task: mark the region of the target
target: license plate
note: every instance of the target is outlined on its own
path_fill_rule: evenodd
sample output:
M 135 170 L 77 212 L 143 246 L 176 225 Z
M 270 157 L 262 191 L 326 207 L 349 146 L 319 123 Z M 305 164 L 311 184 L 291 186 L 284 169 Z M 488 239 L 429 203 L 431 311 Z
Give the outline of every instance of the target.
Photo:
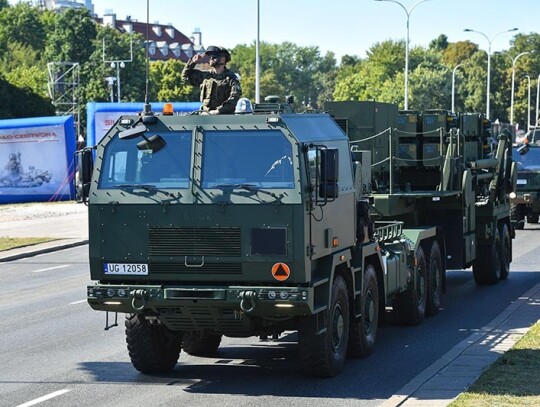
M 527 184 L 527 180 L 525 179 L 517 179 L 517 183 L 515 184 L 520 185 L 525 185 Z
M 110 275 L 148 275 L 148 264 L 143 264 L 121 263 L 104 263 L 104 273 Z

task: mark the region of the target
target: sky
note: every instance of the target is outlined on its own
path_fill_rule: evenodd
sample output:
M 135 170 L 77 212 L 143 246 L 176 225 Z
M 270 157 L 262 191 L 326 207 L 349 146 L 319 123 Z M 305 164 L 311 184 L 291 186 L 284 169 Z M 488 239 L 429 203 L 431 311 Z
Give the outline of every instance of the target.
M 259 2 L 259 40 L 271 43 L 291 42 L 299 46 L 317 46 L 322 56 L 329 51 L 334 52 L 338 63 L 343 55 L 356 55 L 364 58 L 368 50 L 376 43 L 387 40 L 406 40 L 407 12 L 398 4 L 387 1 L 363 0 L 238 0 L 234 1 L 214 0 L 197 1 L 189 0 L 148 0 L 150 5 L 149 18 L 150 23 L 171 24 L 189 38 L 196 27 L 201 31 L 203 46 L 218 45 L 233 48 L 239 44 L 253 44 L 257 36 L 257 2 Z M 487 50 L 491 38 L 492 52 L 508 49 L 515 34 L 540 32 L 540 0 L 428 0 L 419 4 L 410 12 L 409 27 L 411 46 L 420 45 L 426 47 L 441 34 L 445 34 L 450 42 L 469 40 L 479 45 L 481 49 Z M 113 11 L 121 21 L 128 16 L 146 23 L 147 0 L 93 0 L 94 10 L 100 17 L 107 11 Z M 419 0 L 398 0 L 409 11 Z M 487 38 L 475 32 L 464 32 L 465 27 L 484 33 Z M 497 34 L 511 28 L 519 28 L 516 32 Z

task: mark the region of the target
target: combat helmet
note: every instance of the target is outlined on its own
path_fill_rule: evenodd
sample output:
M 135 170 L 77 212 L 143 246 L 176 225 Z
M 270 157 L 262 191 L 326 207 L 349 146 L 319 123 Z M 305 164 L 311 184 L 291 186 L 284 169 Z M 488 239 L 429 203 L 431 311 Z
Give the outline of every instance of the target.
M 226 58 L 226 62 L 230 62 L 231 58 L 229 51 L 225 48 L 224 47 L 216 46 L 211 45 L 206 49 L 205 54 L 209 56 L 223 56 Z

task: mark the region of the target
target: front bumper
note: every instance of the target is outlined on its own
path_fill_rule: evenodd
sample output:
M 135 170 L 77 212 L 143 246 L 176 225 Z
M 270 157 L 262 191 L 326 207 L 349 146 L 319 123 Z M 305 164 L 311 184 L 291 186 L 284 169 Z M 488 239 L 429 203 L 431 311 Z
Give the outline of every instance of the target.
M 90 306 L 95 310 L 126 313 L 142 313 L 149 316 L 156 316 L 171 329 L 181 331 L 199 329 L 209 329 L 223 331 L 250 331 L 250 317 L 276 319 L 313 314 L 313 288 L 307 287 L 237 286 L 216 287 L 184 286 L 136 285 L 99 284 L 87 286 L 87 299 Z

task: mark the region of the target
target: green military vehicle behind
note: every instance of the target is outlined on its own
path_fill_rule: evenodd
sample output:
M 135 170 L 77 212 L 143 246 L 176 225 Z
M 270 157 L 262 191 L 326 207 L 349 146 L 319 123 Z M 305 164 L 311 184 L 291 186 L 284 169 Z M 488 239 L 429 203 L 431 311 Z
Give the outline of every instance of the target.
M 523 229 L 525 224 L 525 220 L 530 224 L 538 224 L 540 215 L 540 129 L 533 129 L 526 134 L 523 142 L 515 145 L 513 149 L 513 158 L 517 163 L 517 185 L 515 193 L 511 195 L 512 211 L 512 220 L 516 229 Z
M 343 368 L 346 357 L 365 357 L 374 351 L 378 322 L 390 306 L 397 321 L 413 325 L 438 312 L 447 265 L 472 266 L 478 284 L 492 284 L 507 277 L 511 254 L 505 161 L 506 139 L 502 138 L 495 158 L 483 160 L 481 137 L 462 138 L 434 139 L 424 145 L 430 155 L 423 164 L 395 166 L 391 163 L 401 147 L 396 137 L 376 137 L 377 128 L 394 127 L 398 120 L 397 107 L 387 106 L 375 127 L 366 125 L 375 113 L 372 105 L 333 105 L 333 109 L 343 108 L 340 118 L 324 113 L 297 114 L 272 103 L 256 106 L 254 114 L 206 116 L 155 115 L 148 111 L 140 116 L 122 116 L 97 146 L 79 151 L 77 190 L 81 201 L 88 204 L 90 273 L 95 282 L 87 287 L 88 302 L 94 310 L 125 313 L 127 348 L 134 367 L 144 373 L 165 372 L 175 367 L 182 350 L 193 355 L 209 355 L 217 351 L 223 336 L 238 337 L 277 335 L 285 331 L 298 331 L 299 356 L 307 375 L 334 376 Z M 426 176 L 421 189 L 414 182 L 414 170 Z M 469 166 L 458 151 L 470 151 Z M 440 220 L 442 212 L 450 214 L 446 223 Z

